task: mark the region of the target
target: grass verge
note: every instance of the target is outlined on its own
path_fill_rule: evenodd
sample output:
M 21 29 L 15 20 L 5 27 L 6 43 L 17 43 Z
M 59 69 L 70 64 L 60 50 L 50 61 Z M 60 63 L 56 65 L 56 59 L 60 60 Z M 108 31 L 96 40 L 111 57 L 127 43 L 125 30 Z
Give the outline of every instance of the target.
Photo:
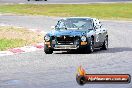
M 20 47 L 22 46 L 34 44 L 38 42 L 42 42 L 43 39 L 42 34 L 33 32 L 25 29 L 23 28 L 9 27 L 10 26 L 6 27 L 0 26 L 0 51 L 6 50 L 10 48 Z
M 25 15 L 36 15 L 53 16 L 59 16 L 63 17 L 68 16 L 85 16 L 96 17 L 102 19 L 131 19 L 132 21 L 132 3 L 116 3 L 112 4 L 59 4 L 39 5 L 27 4 L 17 5 L 19 4 L 13 5 L 0 5 L 0 13 L 9 13 Z

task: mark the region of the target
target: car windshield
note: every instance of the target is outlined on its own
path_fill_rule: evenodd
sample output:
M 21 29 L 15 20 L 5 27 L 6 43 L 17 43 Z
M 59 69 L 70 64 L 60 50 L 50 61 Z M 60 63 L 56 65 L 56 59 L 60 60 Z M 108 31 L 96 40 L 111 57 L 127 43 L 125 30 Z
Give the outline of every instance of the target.
M 63 18 L 63 20 L 59 20 L 56 26 L 57 28 L 62 29 L 92 29 L 93 25 L 91 19 L 84 18 L 86 19 L 82 18 L 84 19 L 80 18 L 73 18 L 69 19 L 64 20 Z

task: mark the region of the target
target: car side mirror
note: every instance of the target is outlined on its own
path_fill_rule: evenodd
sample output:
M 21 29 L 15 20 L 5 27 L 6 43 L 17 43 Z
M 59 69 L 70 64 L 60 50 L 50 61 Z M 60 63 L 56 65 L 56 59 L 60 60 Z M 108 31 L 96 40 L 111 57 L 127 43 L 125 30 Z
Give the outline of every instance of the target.
M 55 26 L 51 26 L 51 29 L 54 30 L 55 28 Z
M 64 26 L 63 26 L 58 29 L 66 29 L 66 30 L 68 29 Z

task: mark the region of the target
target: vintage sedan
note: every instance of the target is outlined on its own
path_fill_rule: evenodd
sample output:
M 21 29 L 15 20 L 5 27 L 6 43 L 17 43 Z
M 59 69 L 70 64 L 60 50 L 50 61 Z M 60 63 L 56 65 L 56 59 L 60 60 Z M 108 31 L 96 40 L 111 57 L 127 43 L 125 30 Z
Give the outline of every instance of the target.
M 93 52 L 95 48 L 99 48 L 105 50 L 109 49 L 108 48 L 108 34 L 106 29 L 102 27 L 101 23 L 98 19 L 94 18 L 86 17 L 68 17 L 70 18 L 66 18 L 60 19 L 57 23 L 55 27 L 54 25 L 54 30 L 51 31 L 47 33 L 44 37 L 44 52 L 47 54 L 52 54 L 54 50 L 55 51 L 67 50 L 65 51 L 74 50 L 84 51 L 88 53 L 92 53 Z

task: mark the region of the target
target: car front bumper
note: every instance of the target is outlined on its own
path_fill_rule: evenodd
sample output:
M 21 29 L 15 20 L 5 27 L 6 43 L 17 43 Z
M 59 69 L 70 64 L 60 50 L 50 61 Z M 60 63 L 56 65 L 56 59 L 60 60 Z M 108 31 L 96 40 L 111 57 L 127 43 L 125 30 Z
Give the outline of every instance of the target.
M 57 51 L 64 50 L 62 51 L 69 50 L 76 50 L 80 48 L 84 48 L 88 46 L 88 42 L 81 42 L 78 44 L 54 44 L 51 42 L 45 42 L 44 44 L 46 45 L 44 45 L 47 49 L 51 49 Z
M 55 45 L 54 49 L 78 49 L 79 47 L 80 46 L 74 45 Z

